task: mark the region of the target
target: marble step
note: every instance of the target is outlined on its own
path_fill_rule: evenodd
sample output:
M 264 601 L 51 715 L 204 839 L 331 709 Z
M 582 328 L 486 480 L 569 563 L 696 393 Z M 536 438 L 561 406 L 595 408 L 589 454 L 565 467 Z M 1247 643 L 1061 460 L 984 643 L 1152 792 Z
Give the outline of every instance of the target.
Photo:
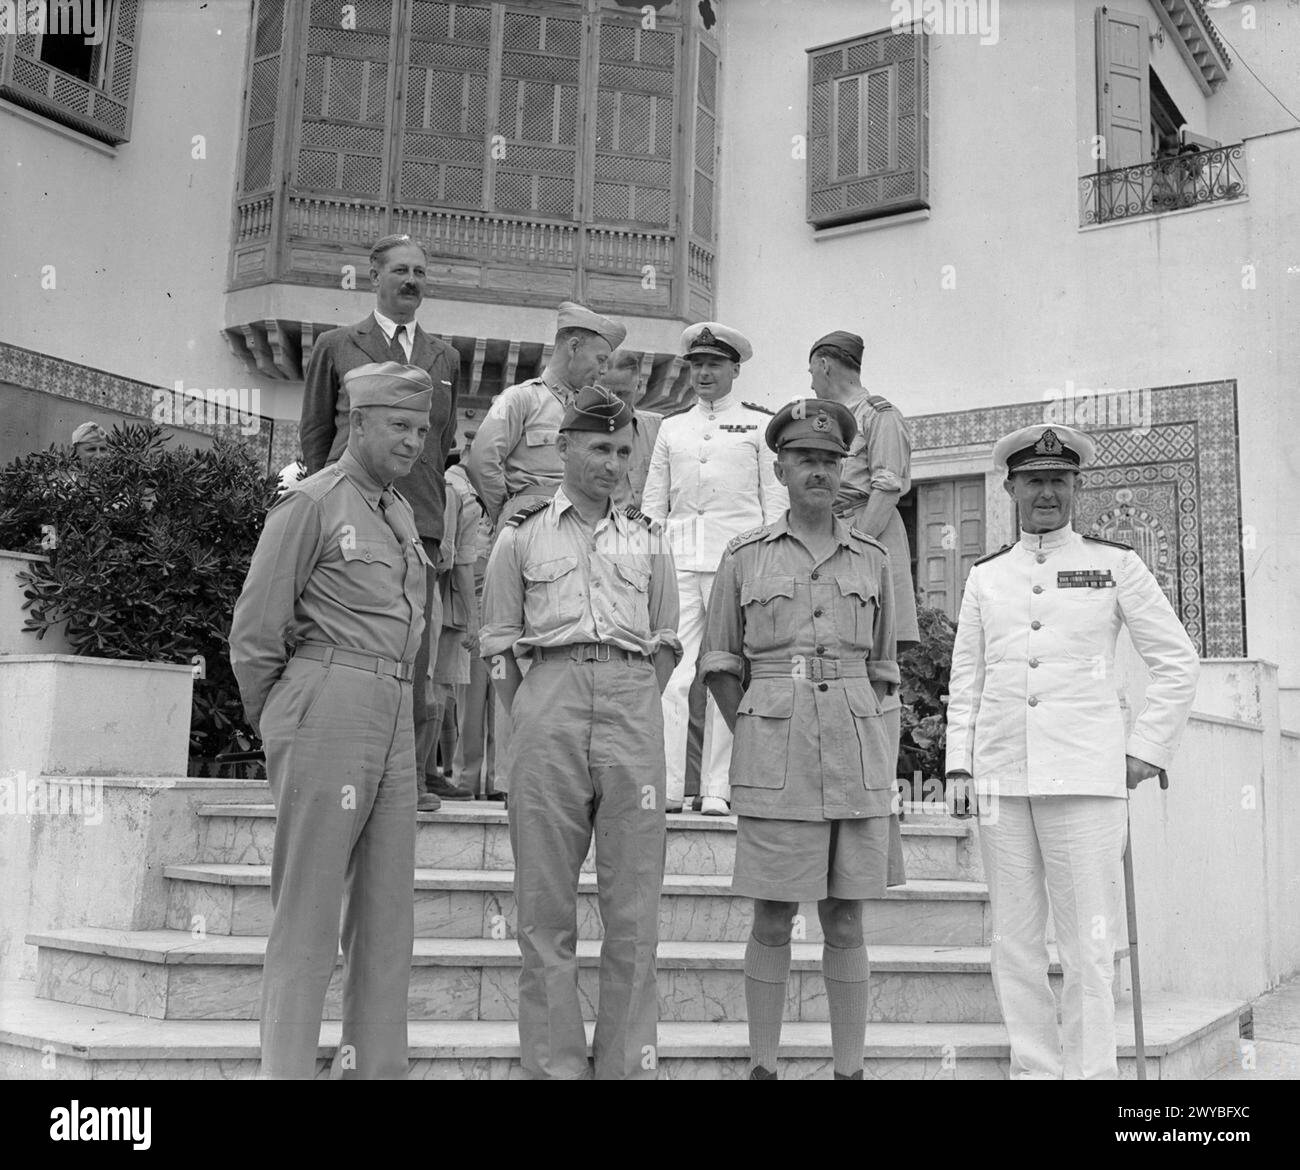
M 415 864 L 419 867 L 503 870 L 514 868 L 505 811 L 496 804 L 477 802 L 446 802 L 437 813 L 418 813 Z M 942 816 L 913 814 L 906 818 L 901 828 L 907 874 L 915 878 L 982 880 L 982 869 L 972 821 L 960 821 Z M 270 865 L 275 831 L 275 811 L 270 803 L 247 802 L 236 804 L 207 804 L 200 808 L 201 839 L 198 860 L 217 863 Z M 666 872 L 670 874 L 731 874 L 735 862 L 736 818 L 687 813 L 668 816 Z M 594 849 L 584 861 L 583 871 L 594 872 Z
M 987 889 L 984 883 L 918 879 L 889 890 L 884 898 L 866 901 L 863 913 L 864 934 L 869 942 L 970 945 L 987 944 L 989 912 Z M 271 925 L 270 866 L 210 864 L 164 866 L 163 875 L 168 881 L 166 925 L 172 929 L 203 932 L 210 935 L 266 935 Z M 415 929 L 417 937 L 462 938 L 506 938 L 515 936 L 514 874 L 507 870 L 416 869 L 415 874 Z M 731 894 L 729 875 L 668 875 L 660 897 L 660 939 L 682 941 L 744 941 L 749 936 L 752 902 Z M 603 937 L 595 874 L 582 874 L 579 881 L 578 937 L 587 940 Z M 821 941 L 822 934 L 814 904 L 801 907 L 794 932 L 805 941 Z
M 0 985 L 0 1079 L 252 1079 L 258 1070 L 259 1040 L 257 1021 L 153 1020 L 101 1008 L 72 1005 L 38 998 L 32 983 Z M 1000 1023 L 870 1023 L 867 1030 L 863 1064 L 868 1079 L 1006 1079 L 1010 1063 L 1005 1031 Z M 1151 993 L 1143 998 L 1147 1067 L 1151 1079 L 1201 1079 L 1239 1055 L 1239 1021 L 1246 1004 Z M 410 1079 L 520 1079 L 517 1026 L 511 1021 L 419 1022 L 409 1025 Z M 668 1023 L 658 1027 L 658 1074 L 661 1079 L 743 1079 L 748 1072 L 746 1024 Z M 787 1022 L 782 1031 L 780 1075 L 785 1079 L 831 1079 L 829 1025 Z M 1136 1073 L 1131 1012 L 1126 998 L 1116 1012 L 1121 1076 L 1131 1080 Z M 316 1075 L 325 1077 L 339 1038 L 338 1022 L 322 1024 Z
M 257 1015 L 266 939 L 247 935 L 193 940 L 185 932 L 130 932 L 81 929 L 29 936 L 38 947 L 38 989 L 49 998 L 164 1018 L 252 1019 Z M 871 947 L 870 1018 L 890 1022 L 996 1022 L 999 1018 L 986 947 L 879 946 Z M 520 952 L 514 939 L 416 939 L 410 991 L 410 1019 L 516 1019 Z M 659 999 L 664 1020 L 721 1022 L 746 1019 L 743 943 L 664 942 L 658 952 Z M 786 1014 L 792 1021 L 828 1019 L 819 942 L 793 944 Z M 586 1018 L 593 1018 L 598 995 L 599 941 L 587 940 L 578 943 L 579 993 Z M 342 969 L 340 959 L 327 996 L 326 1018 L 339 1019 Z M 1059 997 L 1060 970 L 1053 954 L 1049 980 Z M 1117 958 L 1115 992 L 1124 985 L 1124 973 Z

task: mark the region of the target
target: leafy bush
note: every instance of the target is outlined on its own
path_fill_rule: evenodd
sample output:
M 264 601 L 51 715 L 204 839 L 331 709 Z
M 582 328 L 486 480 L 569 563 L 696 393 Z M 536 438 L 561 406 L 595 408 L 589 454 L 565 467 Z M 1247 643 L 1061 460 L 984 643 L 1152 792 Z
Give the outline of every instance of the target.
M 0 469 L 0 548 L 49 555 L 23 576 L 30 615 L 24 627 L 40 633 L 66 620 L 66 635 L 75 653 L 106 658 L 179 663 L 203 662 L 195 681 L 190 741 L 191 757 L 210 758 L 223 751 L 244 750 L 252 743 L 226 649 L 229 624 L 266 512 L 276 493 L 277 478 L 265 474 L 244 447 L 220 440 L 210 451 L 165 446 L 160 428 L 149 424 L 115 428 L 108 441 L 109 455 L 83 467 L 67 449 L 34 453 Z
M 948 693 L 955 625 L 942 610 L 930 607 L 918 606 L 919 642 L 900 654 L 901 689 L 900 693 L 902 704 L 899 774 L 910 781 L 919 771 L 921 780 L 943 778 L 945 758 L 946 706 L 942 700 Z

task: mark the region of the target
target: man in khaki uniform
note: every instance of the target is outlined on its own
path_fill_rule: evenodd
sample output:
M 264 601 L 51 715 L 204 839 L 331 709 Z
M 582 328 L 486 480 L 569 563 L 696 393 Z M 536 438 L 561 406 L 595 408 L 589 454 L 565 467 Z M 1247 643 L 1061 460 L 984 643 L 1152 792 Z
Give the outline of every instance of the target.
M 620 349 L 611 354 L 597 383 L 617 396 L 633 411 L 633 444 L 627 472 L 612 497 L 615 507 L 640 509 L 654 447 L 664 416 L 637 408 L 647 391 L 641 384 L 640 361 L 634 352 Z
M 896 505 L 910 489 L 911 436 L 905 417 L 882 396 L 871 394 L 860 384 L 864 339 L 848 331 L 835 331 L 815 341 L 808 362 L 814 395 L 847 406 L 854 416 L 858 431 L 844 462 L 834 512 L 859 531 L 883 543 L 890 553 L 896 610 L 895 633 L 900 651 L 919 640 L 914 586 L 911 573 L 911 554 L 906 530 Z
M 665 782 L 660 695 L 680 652 L 675 631 L 679 607 L 671 553 L 659 551 L 646 523 L 610 506 L 610 495 L 623 475 L 631 450 L 631 412 L 616 397 L 591 387 L 577 394 L 560 423 L 557 450 L 564 464 L 564 481 L 551 500 L 537 500 L 505 520 L 487 570 L 480 644 L 498 695 L 516 720 L 510 749 L 513 784 L 508 805 L 519 943 L 523 958 L 518 1015 L 523 1068 L 535 1078 L 578 1079 L 587 1073 L 587 1047 L 577 984 L 576 901 L 580 868 L 595 830 L 599 902 L 604 931 L 593 1055 L 597 1079 L 654 1079 L 657 1067 L 656 947 L 665 850 Z M 515 652 L 531 652 L 533 666 L 522 680 Z
M 336 462 L 286 491 L 270 511 L 234 612 L 229 652 L 249 722 L 262 736 L 277 819 L 271 881 L 273 919 L 265 957 L 261 1002 L 262 1073 L 273 1079 L 313 1077 L 324 1000 L 338 953 L 341 906 L 344 963 L 343 1030 L 334 1073 L 363 1078 L 403 1078 L 407 1071 L 407 999 L 413 942 L 413 882 L 416 785 L 411 683 L 422 632 L 427 561 L 411 508 L 391 484 L 409 473 L 428 435 L 433 383 L 421 368 L 389 362 L 357 366 L 344 376 L 351 404 L 348 447 Z
M 812 399 L 787 404 L 766 427 L 766 445 L 778 453 L 776 476 L 789 491 L 790 509 L 777 521 L 734 538 L 724 551 L 710 598 L 699 668 L 734 736 L 730 775 L 734 809 L 739 818 L 733 892 L 755 898 L 753 929 L 744 960 L 752 1064 L 750 1079 L 774 1079 L 789 965 L 792 920 L 800 902 L 816 900 L 824 937 L 823 960 L 836 1078 L 862 1079 L 869 967 L 861 926 L 861 903 L 904 881 L 900 837 L 893 809 L 899 678 L 893 630 L 893 591 L 887 553 L 881 544 L 834 517 L 832 510 L 841 464 L 857 428 L 850 411 L 839 404 Z

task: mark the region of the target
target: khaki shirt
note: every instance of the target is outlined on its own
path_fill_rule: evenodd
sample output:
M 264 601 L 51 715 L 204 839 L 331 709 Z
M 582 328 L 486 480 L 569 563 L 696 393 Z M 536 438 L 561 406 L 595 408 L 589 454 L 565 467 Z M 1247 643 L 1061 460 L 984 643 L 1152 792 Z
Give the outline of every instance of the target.
M 231 663 L 250 724 L 257 728 L 265 700 L 298 643 L 313 641 L 408 663 L 414 660 L 423 628 L 427 560 L 409 504 L 395 491 L 386 517 L 379 505 L 382 488 L 348 450 L 337 462 L 288 489 L 270 509 L 234 613 L 229 639 Z
M 672 647 L 678 660 L 682 651 L 676 632 L 679 614 L 677 586 L 672 556 L 644 524 L 612 508 L 593 530 L 587 529 L 562 488 L 537 512 L 502 528 L 488 565 L 484 589 L 480 652 L 484 658 L 511 650 L 585 643 L 603 643 L 651 656 L 662 646 Z
M 619 508 L 630 506 L 640 508 L 652 456 L 663 417 L 657 414 L 635 410 L 634 414 L 632 450 L 627 471 L 612 498 L 614 505 Z
M 867 499 L 873 491 L 883 490 L 905 494 L 910 490 L 911 434 L 904 416 L 883 397 L 865 394 L 845 404 L 851 411 L 858 425 L 858 432 L 844 461 L 837 501 L 837 512 L 856 507 Z
M 788 528 L 788 512 L 774 523 L 734 539 L 723 554 L 711 593 L 699 662 L 699 674 L 729 673 L 749 684 L 739 705 L 730 771 L 733 810 L 737 815 L 794 820 L 839 819 L 890 815 L 895 782 L 897 696 L 878 701 L 871 684 L 898 684 L 899 672 L 895 654 L 892 583 L 885 551 L 877 542 L 835 520 L 835 550 L 818 560 Z
M 573 391 L 546 375 L 510 387 L 499 393 L 480 425 L 464 466 L 494 525 L 507 501 L 539 487 L 541 495 L 551 495 L 563 479 L 563 469 L 556 447 L 560 424 Z

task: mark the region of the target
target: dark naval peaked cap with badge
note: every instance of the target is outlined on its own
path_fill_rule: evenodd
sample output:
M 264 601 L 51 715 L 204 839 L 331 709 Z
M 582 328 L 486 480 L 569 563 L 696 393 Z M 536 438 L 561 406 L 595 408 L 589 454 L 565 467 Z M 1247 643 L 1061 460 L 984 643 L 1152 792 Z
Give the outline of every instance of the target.
M 343 383 L 348 393 L 350 407 L 382 406 L 419 412 L 428 415 L 432 405 L 433 385 L 429 372 L 420 367 L 389 361 L 380 363 L 368 363 L 349 370 L 343 375 Z
M 610 434 L 633 423 L 634 413 L 622 399 L 603 387 L 590 386 L 581 390 L 574 396 L 566 409 L 559 427 L 560 432 L 579 430 Z
M 1005 470 L 1007 475 L 1023 471 L 1058 470 L 1078 471 L 1092 462 L 1095 455 L 1095 443 L 1089 436 L 1074 428 L 1062 425 L 1039 424 L 1023 428 L 1005 436 L 996 443 L 993 454 L 996 466 Z
M 681 355 L 688 360 L 693 357 L 710 355 L 723 357 L 738 363 L 749 360 L 753 354 L 752 344 L 738 331 L 718 322 L 701 322 L 689 326 L 682 334 L 680 343 Z
M 846 455 L 858 429 L 852 412 L 841 403 L 813 398 L 798 400 L 787 404 L 772 419 L 765 431 L 765 442 L 772 451 L 779 452 L 786 448 L 811 448 L 830 451 L 841 456 Z

